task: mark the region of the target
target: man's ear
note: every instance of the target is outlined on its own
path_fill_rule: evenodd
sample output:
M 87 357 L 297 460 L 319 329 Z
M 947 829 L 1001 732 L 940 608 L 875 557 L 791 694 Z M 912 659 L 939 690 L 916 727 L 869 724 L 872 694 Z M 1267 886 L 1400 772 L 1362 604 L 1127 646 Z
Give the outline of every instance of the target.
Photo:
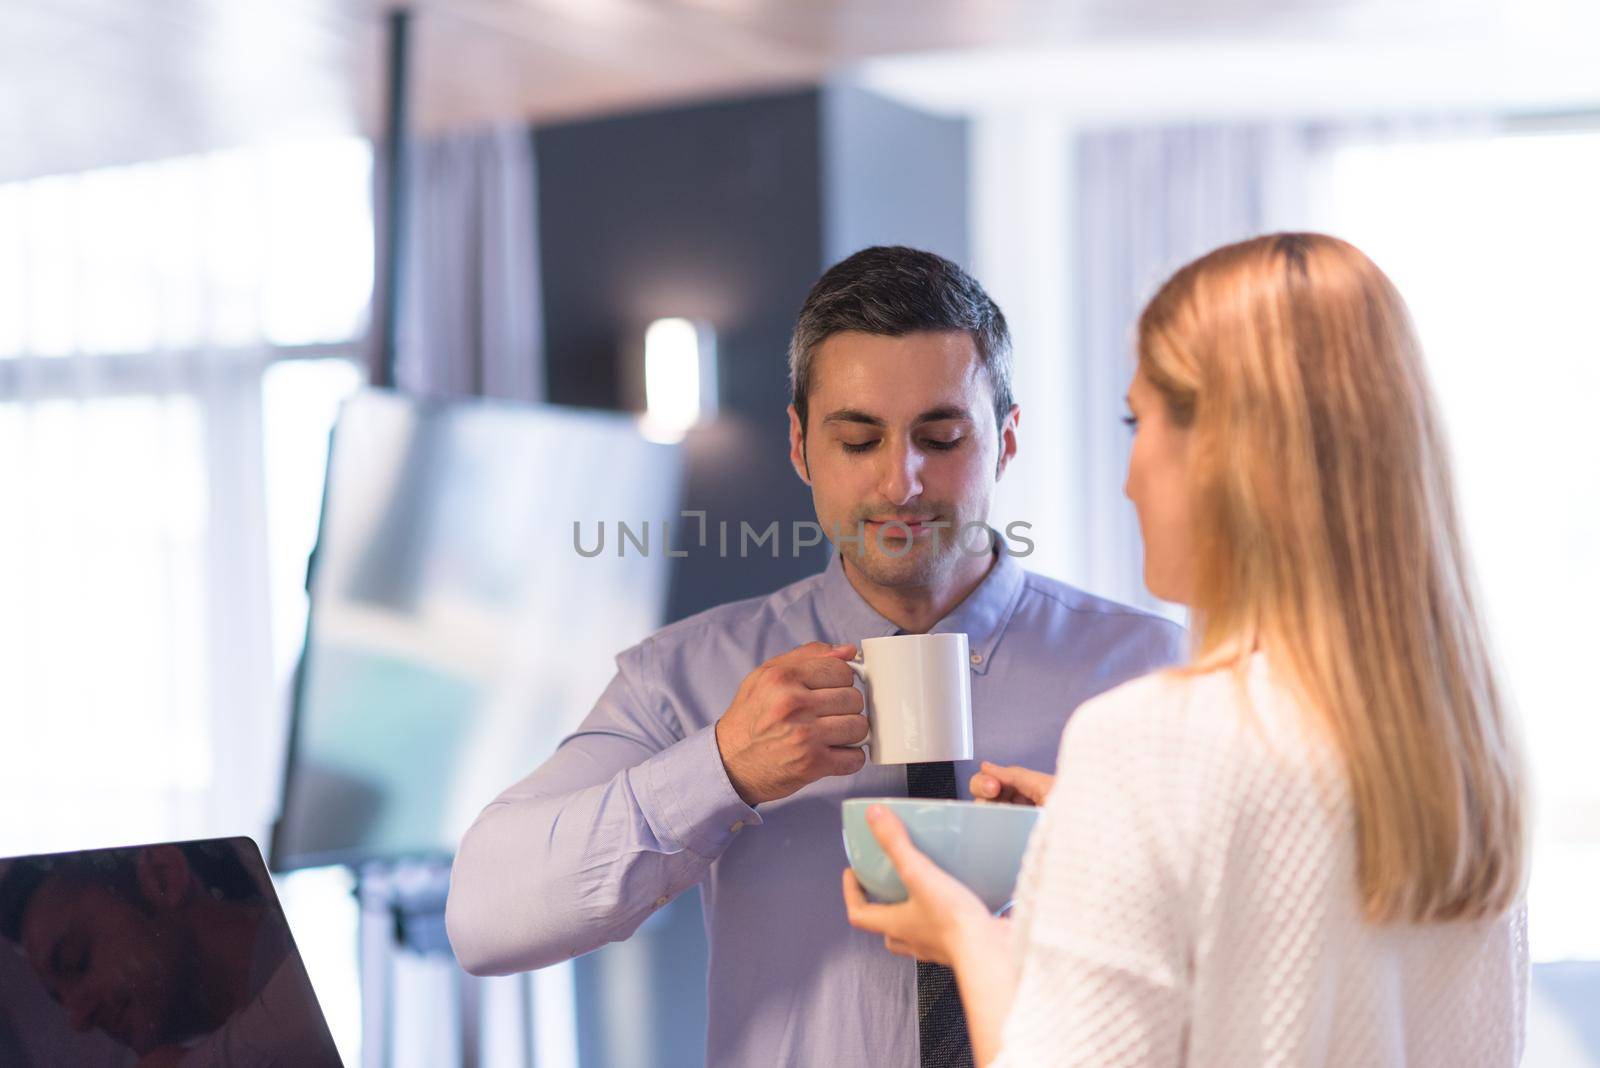
M 1020 406 L 1014 404 L 1000 426 L 1000 447 L 996 473 L 996 482 L 1001 478 L 1008 464 L 1017 452 L 1017 437 L 1016 432 L 1020 419 Z
M 150 846 L 140 851 L 135 863 L 135 872 L 141 893 L 150 908 L 162 911 L 176 909 L 187 900 L 193 880 L 191 870 L 183 851 L 173 845 Z
M 790 459 L 796 473 L 806 485 L 811 486 L 804 428 L 795 406 L 791 403 L 787 409 L 789 421 Z

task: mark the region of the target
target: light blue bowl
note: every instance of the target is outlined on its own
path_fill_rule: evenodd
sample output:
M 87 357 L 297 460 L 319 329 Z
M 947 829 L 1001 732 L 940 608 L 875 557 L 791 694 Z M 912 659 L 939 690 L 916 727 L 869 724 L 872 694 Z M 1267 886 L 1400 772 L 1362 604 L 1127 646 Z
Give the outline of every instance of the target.
M 873 902 L 896 903 L 906 900 L 907 892 L 887 855 L 882 850 L 867 823 L 866 812 L 869 805 L 882 804 L 903 821 L 914 844 L 935 863 L 974 891 L 992 912 L 998 913 L 1011 903 L 1028 839 L 1040 812 L 1031 806 L 950 800 L 929 800 L 898 798 L 854 798 L 843 801 L 843 833 L 846 852 L 852 869 Z

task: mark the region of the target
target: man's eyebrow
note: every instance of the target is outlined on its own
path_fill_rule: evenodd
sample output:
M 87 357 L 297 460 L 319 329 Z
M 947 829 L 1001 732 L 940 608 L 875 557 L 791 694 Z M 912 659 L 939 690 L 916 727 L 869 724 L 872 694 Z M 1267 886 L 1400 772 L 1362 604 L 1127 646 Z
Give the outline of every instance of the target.
M 920 414 L 914 422 L 919 423 L 952 420 L 970 420 L 971 416 L 968 410 L 960 406 L 946 405 L 930 409 Z
M 884 427 L 888 424 L 879 417 L 858 409 L 842 408 L 829 413 L 822 422 L 840 422 L 859 423 L 879 427 Z
M 863 424 L 881 428 L 887 426 L 886 421 L 880 417 L 858 409 L 844 408 L 833 411 L 823 418 L 823 422 L 843 422 Z M 916 417 L 913 424 L 952 420 L 971 420 L 970 412 L 966 408 L 955 405 L 943 405 L 924 411 Z

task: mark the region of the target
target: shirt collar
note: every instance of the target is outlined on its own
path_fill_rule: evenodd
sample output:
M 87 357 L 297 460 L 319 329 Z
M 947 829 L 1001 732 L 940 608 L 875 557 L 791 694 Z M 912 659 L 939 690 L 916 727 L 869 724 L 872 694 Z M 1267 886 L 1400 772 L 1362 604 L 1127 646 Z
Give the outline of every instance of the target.
M 987 673 L 992 653 L 1009 621 L 1022 589 L 1025 574 L 1019 563 L 1002 547 L 994 564 L 977 587 L 959 604 L 932 627 L 930 633 L 967 633 L 975 672 Z M 834 550 L 823 575 L 819 596 L 822 615 L 834 632 L 830 640 L 848 642 L 896 634 L 900 628 L 869 605 L 854 588 L 845 574 L 841 556 Z

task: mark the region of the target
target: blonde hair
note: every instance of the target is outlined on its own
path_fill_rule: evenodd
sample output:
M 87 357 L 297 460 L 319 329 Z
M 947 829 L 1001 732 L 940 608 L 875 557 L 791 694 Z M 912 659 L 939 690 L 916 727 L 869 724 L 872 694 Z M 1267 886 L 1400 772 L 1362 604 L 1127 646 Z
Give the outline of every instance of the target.
M 1177 424 L 1190 426 L 1197 567 L 1193 601 L 1196 668 L 1216 667 L 1255 647 L 1266 651 L 1317 713 L 1343 756 L 1355 811 L 1359 891 L 1369 920 L 1445 921 L 1498 915 L 1521 894 L 1526 857 L 1525 790 L 1520 750 L 1482 631 L 1459 527 L 1445 444 L 1408 310 L 1392 283 L 1364 254 L 1346 242 L 1318 234 L 1274 234 L 1218 249 L 1179 270 L 1152 299 L 1138 321 L 1139 366 Z

